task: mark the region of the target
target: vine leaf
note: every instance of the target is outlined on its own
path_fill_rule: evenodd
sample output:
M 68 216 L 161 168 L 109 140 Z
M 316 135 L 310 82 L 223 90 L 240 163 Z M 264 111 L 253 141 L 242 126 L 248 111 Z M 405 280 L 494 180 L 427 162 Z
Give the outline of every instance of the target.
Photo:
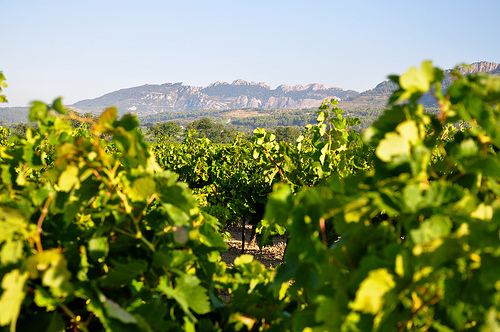
M 419 244 L 428 242 L 433 240 L 441 236 L 445 236 L 449 234 L 452 225 L 451 221 L 448 217 L 441 215 L 433 215 L 427 220 L 423 221 L 418 229 L 410 230 L 410 234 L 411 238 L 415 244 Z
M 79 188 L 80 182 L 78 177 L 79 171 L 78 167 L 71 165 L 70 165 L 62 172 L 58 182 L 59 189 L 65 192 L 69 192 L 73 187 Z
M 88 251 L 90 258 L 96 262 L 105 259 L 109 251 L 109 246 L 108 241 L 106 237 L 97 237 L 89 240 L 88 245 Z
M 63 254 L 57 249 L 50 249 L 31 256 L 26 261 L 26 268 L 30 275 L 31 279 L 35 279 L 41 277 L 43 285 L 48 287 L 53 295 L 57 297 L 65 297 L 72 293 L 71 274 L 67 267 L 67 262 Z
M 411 151 L 411 146 L 417 142 L 419 138 L 418 128 L 414 121 L 404 121 L 396 127 L 396 132 L 390 132 L 385 135 L 384 139 L 381 140 L 376 150 L 376 154 L 383 162 L 389 162 L 399 156 L 408 156 Z
M 200 285 L 200 281 L 195 275 L 184 275 L 178 279 L 175 289 L 167 285 L 166 278 L 161 277 L 159 287 L 158 285 L 158 290 L 170 297 L 176 300 L 186 314 L 194 321 L 196 320 L 190 310 L 190 309 L 199 314 L 205 314 L 210 312 L 210 306 L 209 299 L 204 288 Z
M 388 272 L 386 268 L 380 268 L 369 272 L 368 277 L 362 281 L 356 293 L 356 296 L 350 307 L 354 310 L 376 315 L 380 312 L 384 304 L 383 297 L 385 294 L 395 287 L 395 283 L 393 275 Z
M 3 326 L 16 321 L 19 315 L 22 303 L 24 299 L 25 295 L 24 287 L 29 275 L 27 272 L 21 274 L 19 269 L 14 269 L 6 274 L 3 278 L 1 284 L 3 291 L 0 301 L 0 325 Z
M 103 305 L 107 312 L 109 316 L 109 317 L 117 319 L 122 322 L 126 324 L 130 324 L 131 323 L 135 324 L 137 323 L 137 319 L 131 314 L 121 307 L 115 302 L 107 298 L 105 298 L 103 302 Z M 101 295 L 102 298 L 105 295 Z M 103 298 L 100 299 L 103 300 Z
M 21 213 L 17 210 L 11 208 L 5 207 L 0 207 L 0 243 L 14 239 L 13 238 L 15 233 L 20 232 L 25 228 L 25 219 Z
M 127 261 L 122 263 L 117 261 L 111 260 L 114 270 L 111 270 L 105 278 L 100 282 L 101 286 L 106 287 L 118 287 L 125 284 L 129 283 L 133 279 L 138 276 L 147 269 L 147 263 L 142 260 L 137 260 Z

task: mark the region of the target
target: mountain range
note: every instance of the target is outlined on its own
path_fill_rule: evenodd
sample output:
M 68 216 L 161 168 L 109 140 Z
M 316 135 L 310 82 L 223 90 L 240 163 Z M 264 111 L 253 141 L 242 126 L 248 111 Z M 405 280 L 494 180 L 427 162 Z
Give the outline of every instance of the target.
M 118 106 L 120 114 L 132 112 L 142 116 L 166 112 L 177 111 L 239 109 L 244 108 L 285 109 L 303 109 L 319 107 L 324 100 L 333 98 L 339 101 L 339 107 L 346 110 L 385 107 L 390 96 L 396 88 L 395 84 L 389 81 L 383 81 L 374 88 L 361 93 L 336 87 L 328 87 L 322 84 L 314 83 L 305 86 L 301 85 L 289 86 L 283 84 L 272 90 L 267 84 L 262 82 L 258 83 L 238 79 L 230 83 L 217 81 L 206 87 L 200 87 L 185 85 L 181 83 L 167 83 L 159 85 L 146 85 L 120 90 L 106 94 L 98 98 L 80 101 L 70 106 L 78 110 L 86 112 L 99 112 L 109 106 Z M 483 61 L 474 63 L 466 69 L 461 69 L 461 73 L 485 72 L 500 75 L 500 65 L 496 63 Z M 443 84 L 445 89 L 451 82 L 451 69 L 448 69 Z M 423 98 L 423 102 L 428 106 L 433 106 L 434 101 L 429 98 Z
M 248 82 L 239 78 L 231 83 L 223 82 L 216 82 L 204 87 L 191 86 L 180 83 L 167 83 L 159 85 L 146 85 L 115 91 L 94 99 L 84 100 L 71 105 L 75 109 L 86 112 L 99 112 L 107 106 L 118 106 L 119 113 L 135 113 L 141 116 L 164 112 L 200 110 L 214 110 L 246 108 L 285 109 L 301 109 L 318 107 L 326 98 L 333 98 L 340 100 L 355 96 L 360 92 L 330 87 L 315 83 L 304 86 L 300 85 L 291 86 L 281 85 L 274 90 L 264 83 Z
M 218 81 L 205 87 L 189 86 L 182 83 L 167 83 L 159 85 L 148 84 L 115 91 L 94 99 L 83 100 L 68 106 L 81 113 L 89 112 L 98 113 L 110 106 L 117 106 L 120 115 L 127 113 L 134 113 L 141 117 L 149 116 L 166 112 L 180 112 L 196 110 L 263 109 L 309 109 L 319 107 L 324 100 L 333 98 L 339 101 L 339 108 L 346 110 L 355 110 L 385 107 L 390 96 L 396 88 L 396 84 L 389 81 L 383 81 L 373 88 L 363 92 L 359 92 L 335 87 L 328 87 L 322 84 L 314 83 L 305 86 L 301 85 L 289 86 L 283 84 L 274 89 L 262 82 L 257 83 L 238 79 L 230 83 Z M 0 121 L 5 121 L 10 123 L 25 122 L 27 118 L 28 108 L 0 108 Z M 483 72 L 500 75 L 500 63 L 481 61 L 460 70 L 463 74 L 470 73 Z M 435 101 L 429 96 L 424 96 L 421 101 L 428 107 L 436 107 Z M 451 82 L 450 70 L 446 70 L 446 74 L 442 83 L 445 89 Z

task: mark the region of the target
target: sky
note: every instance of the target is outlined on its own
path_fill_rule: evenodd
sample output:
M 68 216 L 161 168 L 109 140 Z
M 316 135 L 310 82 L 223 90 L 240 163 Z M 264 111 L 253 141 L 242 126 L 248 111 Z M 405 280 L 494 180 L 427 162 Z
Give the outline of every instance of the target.
M 499 0 L 413 0 L 351 0 L 347 1 L 325 0 L 193 0 L 165 1 L 93 0 L 80 1 L 64 0 L 0 0 L 0 66 L 9 86 L 2 91 L 9 101 L 1 107 L 25 106 L 35 99 L 50 102 L 61 95 L 66 106 L 85 99 L 92 99 L 120 89 L 143 85 L 182 82 L 187 85 L 204 86 L 217 81 L 231 82 L 237 79 L 266 83 L 274 89 L 281 84 L 291 85 L 317 83 L 361 92 L 372 88 L 392 74 L 401 74 L 425 60 L 432 60 L 436 66 L 445 69 L 464 63 L 483 61 L 500 62 L 500 35 L 498 31 Z

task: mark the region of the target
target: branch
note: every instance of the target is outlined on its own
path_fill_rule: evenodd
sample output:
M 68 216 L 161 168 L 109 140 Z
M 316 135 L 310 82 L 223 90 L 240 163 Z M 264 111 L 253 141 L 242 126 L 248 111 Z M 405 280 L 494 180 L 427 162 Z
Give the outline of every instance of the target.
M 38 220 L 37 225 L 37 231 L 35 239 L 36 246 L 39 253 L 43 252 L 43 248 L 41 243 L 41 239 L 42 225 L 44 220 L 47 215 L 49 210 L 48 209 L 50 204 L 53 199 L 54 195 L 52 192 L 50 192 L 46 201 L 41 211 L 42 212 Z

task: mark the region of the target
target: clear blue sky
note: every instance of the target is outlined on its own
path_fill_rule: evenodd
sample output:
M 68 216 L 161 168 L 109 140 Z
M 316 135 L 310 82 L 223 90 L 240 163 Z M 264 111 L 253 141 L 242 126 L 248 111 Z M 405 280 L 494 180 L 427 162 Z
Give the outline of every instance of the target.
M 289 85 L 315 83 L 362 91 L 372 88 L 391 74 L 399 74 L 429 58 L 442 68 L 450 68 L 462 62 L 491 61 L 500 63 L 499 0 L 472 1 L 450 0 L 409 1 L 403 0 L 347 1 L 305 0 L 301 1 L 261 0 L 164 1 L 92 0 L 81 1 L 63 0 L 0 0 L 0 69 L 6 77 L 9 87 L 3 90 L 10 102 L 0 106 L 23 106 L 36 99 L 49 102 L 61 95 L 67 105 L 83 99 L 94 98 L 118 89 L 141 85 L 181 82 L 188 85 L 203 86 L 216 81 L 232 81 L 239 78 L 250 81 L 265 82 L 273 88 L 280 84 Z

